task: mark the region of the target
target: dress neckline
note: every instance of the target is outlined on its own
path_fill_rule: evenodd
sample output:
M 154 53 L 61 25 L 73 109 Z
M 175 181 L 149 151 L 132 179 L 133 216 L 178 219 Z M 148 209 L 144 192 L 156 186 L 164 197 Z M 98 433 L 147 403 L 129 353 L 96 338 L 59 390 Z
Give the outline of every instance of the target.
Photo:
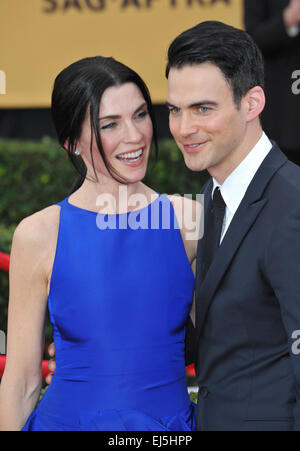
M 93 211 L 79 207 L 69 202 L 69 196 L 65 199 L 68 206 L 74 209 L 95 215 L 101 215 L 106 216 L 104 215 L 113 216 L 127 215 L 134 212 L 134 213 L 147 209 L 152 205 L 161 197 L 161 193 L 156 192 L 157 195 L 155 199 L 144 207 L 130 211 L 129 211 L 122 213 L 104 213 Z

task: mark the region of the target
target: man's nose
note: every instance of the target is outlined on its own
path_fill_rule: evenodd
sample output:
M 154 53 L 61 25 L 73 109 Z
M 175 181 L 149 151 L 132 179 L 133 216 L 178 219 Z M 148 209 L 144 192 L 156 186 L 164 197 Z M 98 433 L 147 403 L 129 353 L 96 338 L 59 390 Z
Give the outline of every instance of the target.
M 192 134 L 196 133 L 198 129 L 198 127 L 197 125 L 191 116 L 187 114 L 183 114 L 180 120 L 179 132 L 181 137 L 185 138 Z

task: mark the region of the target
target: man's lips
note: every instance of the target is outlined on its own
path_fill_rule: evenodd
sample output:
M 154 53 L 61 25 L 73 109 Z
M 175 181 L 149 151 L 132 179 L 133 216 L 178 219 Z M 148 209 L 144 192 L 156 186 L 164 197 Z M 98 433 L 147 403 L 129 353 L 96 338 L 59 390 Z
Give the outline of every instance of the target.
M 201 141 L 203 142 L 191 143 L 186 143 L 188 144 L 182 143 L 182 145 L 183 147 L 186 152 L 190 152 L 192 153 L 202 149 L 203 147 L 208 141 Z

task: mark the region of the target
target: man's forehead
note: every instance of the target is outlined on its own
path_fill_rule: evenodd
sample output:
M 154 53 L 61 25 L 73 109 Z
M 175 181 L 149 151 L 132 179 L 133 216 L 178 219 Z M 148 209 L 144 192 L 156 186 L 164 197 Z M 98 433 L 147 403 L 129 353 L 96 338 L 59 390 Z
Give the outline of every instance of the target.
M 172 104 L 183 103 L 191 105 L 195 103 L 199 103 L 207 101 L 216 102 L 218 97 L 230 89 L 229 85 L 220 69 L 215 64 L 205 62 L 205 63 L 190 65 L 186 65 L 180 68 L 172 67 L 170 70 L 168 80 L 168 103 Z
M 217 77 L 224 78 L 223 74 L 221 70 L 215 63 L 208 61 L 201 63 L 196 63 L 192 64 L 188 63 L 182 65 L 176 66 L 172 66 L 169 71 L 168 80 L 171 78 L 183 76 L 193 76 L 196 74 L 203 76 L 208 76 L 213 74 Z

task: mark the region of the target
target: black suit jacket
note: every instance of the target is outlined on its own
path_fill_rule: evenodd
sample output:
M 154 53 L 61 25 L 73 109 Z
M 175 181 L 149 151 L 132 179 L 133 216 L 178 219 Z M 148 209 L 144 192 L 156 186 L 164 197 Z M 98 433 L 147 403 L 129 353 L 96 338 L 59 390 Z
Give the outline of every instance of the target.
M 199 385 L 198 408 L 198 426 L 200 430 L 279 430 L 300 429 L 300 344 L 298 356 L 295 332 L 300 330 L 300 168 L 288 160 L 275 144 L 255 175 L 231 223 L 208 271 L 204 277 L 203 256 L 206 235 L 198 243 L 196 286 L 196 327 L 197 359 L 196 372 Z M 205 187 L 205 212 L 211 207 L 212 180 Z
M 296 37 L 289 37 L 286 31 L 283 20 L 283 10 L 288 4 L 290 0 L 244 0 L 244 19 L 246 31 L 253 37 L 263 54 L 265 62 L 266 86 L 265 84 L 266 102 L 266 106 L 262 115 L 262 121 L 265 132 L 274 139 L 283 150 L 300 152 L 300 129 L 299 124 L 300 102 L 300 94 L 295 95 L 292 90 L 292 85 L 297 81 L 291 77 L 295 70 L 300 70 L 300 34 Z

